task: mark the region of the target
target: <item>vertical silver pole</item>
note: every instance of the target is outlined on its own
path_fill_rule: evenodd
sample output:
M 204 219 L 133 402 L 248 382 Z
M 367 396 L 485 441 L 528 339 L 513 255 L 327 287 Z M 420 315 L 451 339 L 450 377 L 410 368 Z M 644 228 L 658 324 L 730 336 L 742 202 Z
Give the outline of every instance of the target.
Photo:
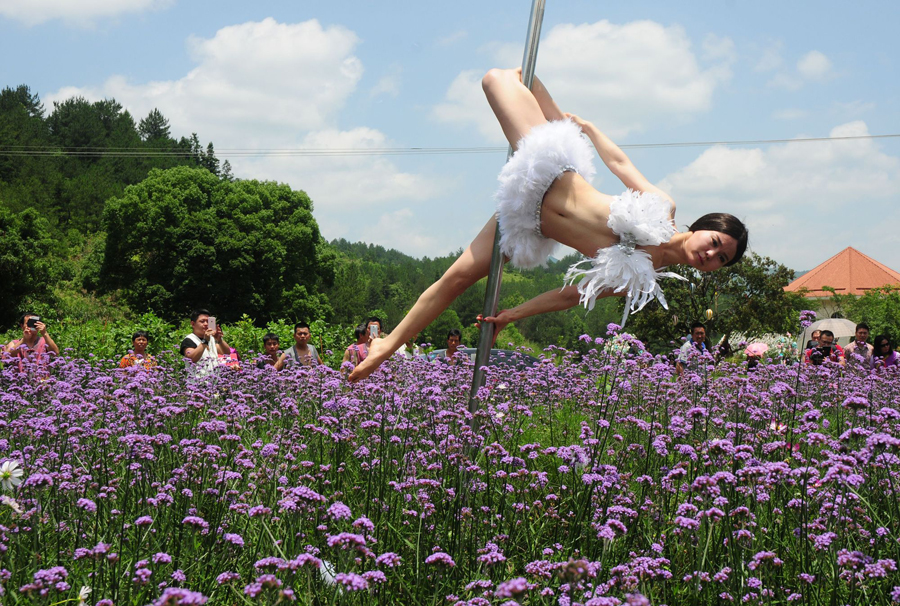
M 531 89 L 533 81 L 539 41 L 546 0 L 533 0 L 522 64 L 522 80 L 524 85 Z M 476 396 L 485 379 L 484 367 L 489 363 L 491 350 L 494 338 L 494 324 L 482 321 L 476 356 L 474 373 L 469 402 L 469 411 L 474 414 L 478 408 Z M 487 282 L 483 317 L 492 316 L 496 314 L 502 277 L 503 256 L 499 249 L 500 233 L 498 227 L 495 231 L 492 257 Z M 513 154 L 514 150 L 511 145 L 508 152 L 508 160 Z M 473 427 L 477 427 L 477 421 L 473 418 Z

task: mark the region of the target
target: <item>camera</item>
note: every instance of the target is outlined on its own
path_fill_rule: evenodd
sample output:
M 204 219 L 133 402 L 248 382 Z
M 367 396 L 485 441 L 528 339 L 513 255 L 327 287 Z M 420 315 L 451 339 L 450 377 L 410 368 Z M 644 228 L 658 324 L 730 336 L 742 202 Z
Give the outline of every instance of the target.
M 41 321 L 39 317 L 30 317 L 26 322 L 27 327 L 34 329 L 36 328 L 36 324 Z
M 810 355 L 810 360 L 813 364 L 818 365 L 823 364 L 824 360 L 831 355 L 832 351 L 832 347 L 828 346 L 821 346 L 813 349 Z

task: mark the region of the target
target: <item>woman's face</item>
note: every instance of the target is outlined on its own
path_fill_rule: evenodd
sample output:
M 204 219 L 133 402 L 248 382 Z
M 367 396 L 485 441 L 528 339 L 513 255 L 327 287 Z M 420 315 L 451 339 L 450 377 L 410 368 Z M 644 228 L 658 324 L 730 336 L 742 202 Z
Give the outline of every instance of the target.
M 701 231 L 692 232 L 685 245 L 685 251 L 688 257 L 688 264 L 697 269 L 705 272 L 717 270 L 727 264 L 736 255 L 737 243 L 734 238 L 721 232 L 701 230 Z
M 133 349 L 134 353 L 140 355 L 144 355 L 148 344 L 147 337 L 140 336 L 133 340 Z

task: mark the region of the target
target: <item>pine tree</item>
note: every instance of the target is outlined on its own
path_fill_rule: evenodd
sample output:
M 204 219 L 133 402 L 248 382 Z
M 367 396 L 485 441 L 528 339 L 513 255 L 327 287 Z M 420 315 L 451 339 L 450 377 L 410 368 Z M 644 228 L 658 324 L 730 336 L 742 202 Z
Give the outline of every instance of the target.
M 169 122 L 158 109 L 154 108 L 146 117 L 140 121 L 138 131 L 142 140 L 146 142 L 168 141 L 171 139 Z

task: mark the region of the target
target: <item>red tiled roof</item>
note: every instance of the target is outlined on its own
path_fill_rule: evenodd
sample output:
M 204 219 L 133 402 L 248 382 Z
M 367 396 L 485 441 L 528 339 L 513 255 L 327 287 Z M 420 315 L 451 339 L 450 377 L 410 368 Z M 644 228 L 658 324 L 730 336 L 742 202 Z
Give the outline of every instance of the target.
M 837 294 L 849 294 L 860 295 L 871 289 L 889 285 L 900 285 L 900 274 L 849 246 L 839 253 L 797 279 L 783 289 L 794 293 L 803 288 L 807 289 L 806 296 L 812 298 L 830 296 L 828 292 L 822 290 L 823 285 L 834 288 Z

